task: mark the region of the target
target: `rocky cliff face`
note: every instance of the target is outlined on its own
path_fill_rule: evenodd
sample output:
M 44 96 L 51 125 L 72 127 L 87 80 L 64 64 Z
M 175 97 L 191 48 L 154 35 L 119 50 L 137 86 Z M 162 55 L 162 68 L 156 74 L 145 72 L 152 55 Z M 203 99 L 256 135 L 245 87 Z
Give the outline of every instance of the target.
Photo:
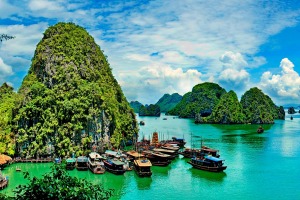
M 135 113 L 139 113 L 140 107 L 144 105 L 143 104 L 137 101 L 132 101 L 130 102 L 130 106 L 134 111 Z
M 18 147 L 23 156 L 31 156 L 48 155 L 51 151 L 60 156 L 66 156 L 71 153 L 81 154 L 89 151 L 92 144 L 96 145 L 101 141 L 104 136 L 109 136 L 110 142 L 117 147 L 123 137 L 130 137 L 138 132 L 135 116 L 120 87 L 113 75 L 110 66 L 101 50 L 92 37 L 83 28 L 71 23 L 59 23 L 45 30 L 44 36 L 37 46 L 28 74 L 24 79 L 19 92 L 22 98 L 17 108 L 17 113 L 15 117 L 17 127 L 16 131 L 18 135 Z

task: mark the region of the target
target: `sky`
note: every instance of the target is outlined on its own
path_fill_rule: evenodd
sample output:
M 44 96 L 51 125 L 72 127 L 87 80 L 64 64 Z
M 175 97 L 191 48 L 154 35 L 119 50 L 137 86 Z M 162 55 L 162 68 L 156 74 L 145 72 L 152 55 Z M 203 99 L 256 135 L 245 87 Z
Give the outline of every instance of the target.
M 156 103 L 166 93 L 178 93 L 182 95 L 192 90 L 193 86 L 205 82 L 215 82 L 228 91 L 233 89 L 239 97 L 252 87 L 258 87 L 266 94 L 270 96 L 276 105 L 300 104 L 300 0 L 226 0 L 222 1 L 212 0 L 147 0 L 125 1 L 103 0 L 94 1 L 76 0 L 0 0 L 0 34 L 9 34 L 16 38 L 0 43 L 0 84 L 6 82 L 13 86 L 17 91 L 30 67 L 36 46 L 43 36 L 44 31 L 49 27 L 59 22 L 73 22 L 85 28 L 104 52 L 108 59 L 114 75 L 121 87 L 128 101 L 139 101 L 144 104 Z

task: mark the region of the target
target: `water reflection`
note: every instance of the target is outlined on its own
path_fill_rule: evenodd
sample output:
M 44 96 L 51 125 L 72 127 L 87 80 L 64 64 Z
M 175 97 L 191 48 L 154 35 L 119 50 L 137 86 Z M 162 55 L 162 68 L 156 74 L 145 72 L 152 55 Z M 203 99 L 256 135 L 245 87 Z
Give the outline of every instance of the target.
M 190 168 L 189 171 L 192 175 L 193 177 L 197 177 L 198 178 L 203 179 L 214 182 L 223 182 L 224 178 L 226 178 L 226 176 L 227 176 L 225 172 L 221 172 L 217 173 L 204 171 L 203 170 L 199 170 L 194 168 Z
M 171 169 L 171 166 L 170 165 L 165 167 L 156 166 L 152 166 L 151 169 L 153 174 L 151 175 L 153 176 L 168 177 Z
M 152 181 L 152 177 L 140 177 L 135 173 L 134 177 L 136 181 L 137 187 L 140 190 L 149 190 L 151 187 Z

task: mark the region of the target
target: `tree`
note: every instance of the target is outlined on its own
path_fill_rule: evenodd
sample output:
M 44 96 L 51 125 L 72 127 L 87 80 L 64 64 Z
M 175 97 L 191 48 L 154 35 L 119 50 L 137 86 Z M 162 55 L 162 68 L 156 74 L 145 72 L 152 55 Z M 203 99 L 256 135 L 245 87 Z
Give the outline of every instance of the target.
M 29 180 L 29 183 L 26 185 L 18 185 L 14 191 L 14 197 L 8 197 L 4 195 L 0 196 L 1 199 L 7 199 L 30 200 L 36 200 L 40 199 L 51 200 L 67 200 L 76 199 L 80 200 L 101 199 L 109 199 L 112 195 L 114 189 L 106 189 L 101 185 L 97 184 L 93 184 L 89 182 L 84 179 L 80 179 L 76 177 L 71 177 L 65 169 L 65 165 L 53 165 L 51 171 L 51 172 L 44 174 L 42 178 L 30 177 L 28 172 L 24 172 L 24 178 Z
M 1 34 L 0 37 L 0 42 L 2 42 L 4 40 L 14 39 L 15 37 L 14 36 L 10 36 L 6 34 Z

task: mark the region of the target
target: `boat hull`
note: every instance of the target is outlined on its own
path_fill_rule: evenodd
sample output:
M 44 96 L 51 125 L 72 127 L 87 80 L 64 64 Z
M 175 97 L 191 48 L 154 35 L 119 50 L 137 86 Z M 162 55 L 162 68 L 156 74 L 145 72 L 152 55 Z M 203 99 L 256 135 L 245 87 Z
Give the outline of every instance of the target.
M 192 165 L 194 168 L 206 171 L 215 172 L 220 172 L 224 171 L 227 167 L 228 166 L 222 166 L 212 167 L 203 165 L 199 165 L 194 163 L 190 161 L 187 162 Z

